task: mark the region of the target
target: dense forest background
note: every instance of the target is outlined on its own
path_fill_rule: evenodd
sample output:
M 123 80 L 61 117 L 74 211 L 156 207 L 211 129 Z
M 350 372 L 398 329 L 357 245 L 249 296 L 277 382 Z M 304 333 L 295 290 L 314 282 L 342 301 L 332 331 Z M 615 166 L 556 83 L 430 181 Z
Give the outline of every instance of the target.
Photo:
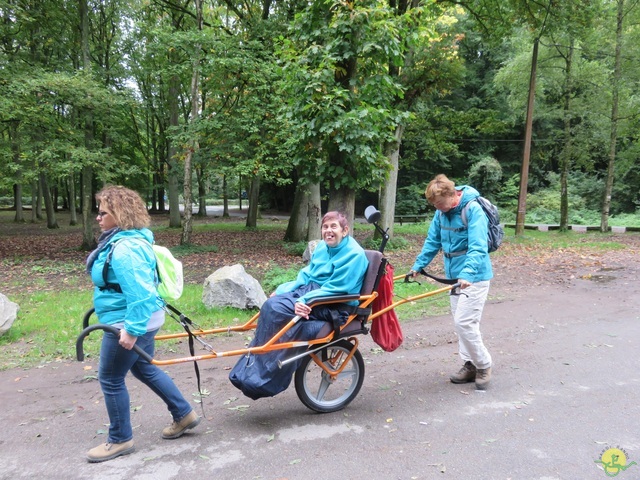
M 640 203 L 640 87 L 640 6 L 638 0 L 472 0 L 459 2 L 434 0 L 288 1 L 176 0 L 0 0 L 0 200 L 15 211 L 16 222 L 43 220 L 56 229 L 58 209 L 70 210 L 72 224 L 83 225 L 85 250 L 93 247 L 94 192 L 106 183 L 124 184 L 146 195 L 152 212 L 169 211 L 170 227 L 182 228 L 182 243 L 189 243 L 193 211 L 206 216 L 206 202 L 221 201 L 226 211 L 230 200 L 247 202 L 247 227 L 255 226 L 260 207 L 291 212 L 286 240 L 316 238 L 321 210 L 340 208 L 352 218 L 371 202 L 383 211 L 382 225 L 393 233 L 394 215 L 425 213 L 424 186 L 436 173 L 445 173 L 457 183 L 470 183 L 500 206 L 503 218 L 517 223 L 516 234 L 526 222 L 598 224 L 606 232 L 612 219 L 636 214 Z

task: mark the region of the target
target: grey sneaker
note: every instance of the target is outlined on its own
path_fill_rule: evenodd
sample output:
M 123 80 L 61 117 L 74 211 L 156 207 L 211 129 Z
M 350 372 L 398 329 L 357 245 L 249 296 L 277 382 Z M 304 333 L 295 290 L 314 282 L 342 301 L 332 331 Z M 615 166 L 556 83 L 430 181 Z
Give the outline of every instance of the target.
M 477 369 L 475 381 L 476 389 L 479 390 L 485 390 L 490 382 L 491 376 L 491 367 L 484 369 Z
M 181 436 L 189 429 L 194 428 L 200 423 L 201 419 L 193 410 L 179 421 L 175 421 L 169 426 L 163 429 L 162 434 L 162 439 L 175 439 Z
M 459 384 L 472 382 L 476 380 L 477 368 L 468 360 L 459 371 L 459 372 L 450 376 L 450 380 L 452 383 Z

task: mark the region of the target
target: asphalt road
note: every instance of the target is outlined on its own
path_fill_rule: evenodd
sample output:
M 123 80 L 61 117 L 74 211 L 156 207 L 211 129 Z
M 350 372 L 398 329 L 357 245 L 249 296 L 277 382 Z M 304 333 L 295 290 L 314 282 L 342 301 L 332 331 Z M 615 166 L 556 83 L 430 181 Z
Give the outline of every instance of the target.
M 640 479 L 640 302 L 637 265 L 587 280 L 578 279 L 562 286 L 541 286 L 514 291 L 497 286 L 485 311 L 483 333 L 495 361 L 493 382 L 486 392 L 475 391 L 472 385 L 452 385 L 447 376 L 460 367 L 449 316 L 431 318 L 404 324 L 405 344 L 394 353 L 380 353 L 367 335 L 360 340 L 366 363 L 366 377 L 360 394 L 345 410 L 330 414 L 314 414 L 300 403 L 292 386 L 277 397 L 253 401 L 243 396 L 227 380 L 228 368 L 236 362 L 232 357 L 200 362 L 204 387 L 212 392 L 205 404 L 206 418 L 194 432 L 172 441 L 160 440 L 160 431 L 170 420 L 159 401 L 135 380 L 130 380 L 136 453 L 100 464 L 87 464 L 84 453 L 104 440 L 106 414 L 97 382 L 85 378 L 95 372 L 95 362 L 55 362 L 33 370 L 0 372 L 3 429 L 0 433 L 0 478 L 151 480 L 199 478 L 223 480 L 278 479 L 301 480 L 324 478 L 367 479 L 538 479 L 603 479 L 613 476 L 598 463 L 610 448 L 624 451 L 627 470 L 616 470 L 617 480 Z M 166 367 L 187 395 L 197 390 L 191 364 Z M 244 341 L 237 336 L 218 340 L 221 349 Z

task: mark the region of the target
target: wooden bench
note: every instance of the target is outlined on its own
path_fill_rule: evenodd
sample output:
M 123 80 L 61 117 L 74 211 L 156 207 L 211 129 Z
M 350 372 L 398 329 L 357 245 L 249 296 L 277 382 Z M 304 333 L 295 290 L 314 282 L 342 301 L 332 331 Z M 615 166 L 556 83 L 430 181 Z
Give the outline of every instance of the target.
M 431 219 L 432 215 L 422 214 L 416 215 L 395 215 L 394 218 L 395 223 L 400 223 L 401 226 L 403 222 L 412 223 L 418 223 L 427 221 Z

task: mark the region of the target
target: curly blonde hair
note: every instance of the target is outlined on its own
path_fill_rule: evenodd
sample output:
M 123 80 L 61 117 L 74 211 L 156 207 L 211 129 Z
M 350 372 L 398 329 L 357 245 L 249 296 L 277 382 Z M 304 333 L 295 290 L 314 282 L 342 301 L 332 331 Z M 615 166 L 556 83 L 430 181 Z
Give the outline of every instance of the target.
M 151 220 L 144 201 L 138 193 L 132 190 L 122 186 L 106 186 L 94 196 L 99 205 L 103 205 L 113 217 L 117 226 L 124 230 L 139 229 L 149 227 Z
M 433 204 L 437 198 L 452 197 L 456 194 L 455 183 L 443 174 L 439 174 L 434 179 L 429 182 L 425 191 L 425 196 L 429 203 Z

